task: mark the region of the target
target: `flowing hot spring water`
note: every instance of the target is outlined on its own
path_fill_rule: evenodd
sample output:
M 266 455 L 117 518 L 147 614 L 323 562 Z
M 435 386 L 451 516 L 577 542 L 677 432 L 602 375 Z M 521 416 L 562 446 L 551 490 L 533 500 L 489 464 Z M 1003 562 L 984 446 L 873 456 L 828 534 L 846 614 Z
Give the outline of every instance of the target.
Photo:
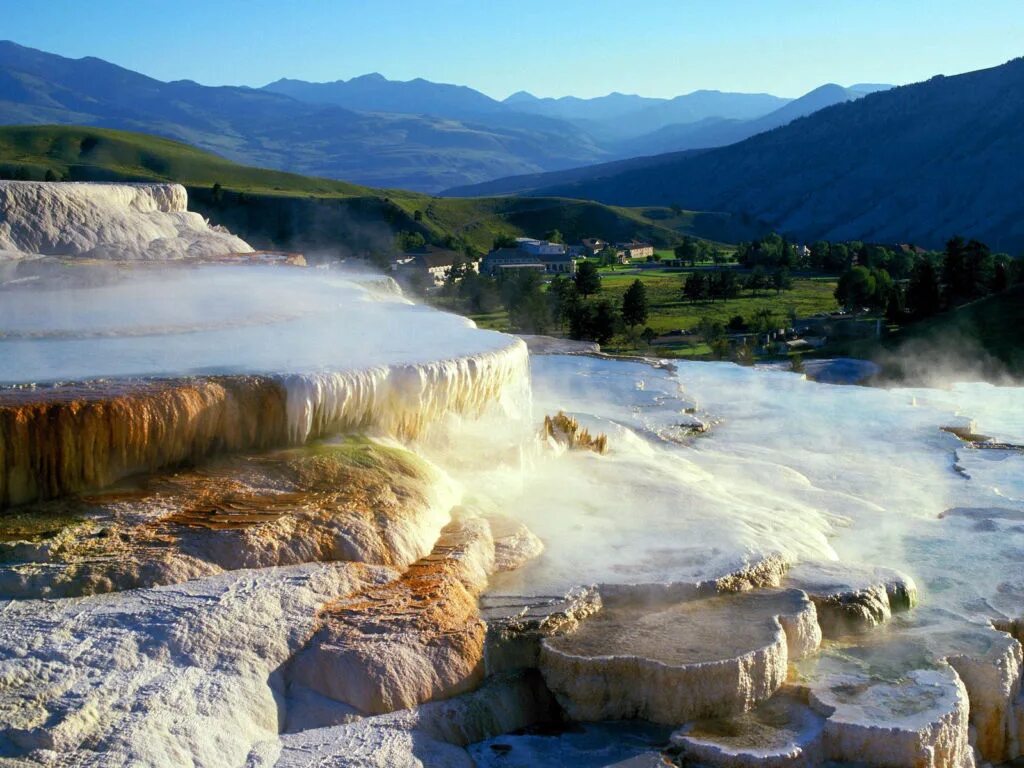
M 204 264 L 67 263 L 21 257 L 0 272 L 0 524 L 0 585 L 5 627 L 0 646 L 0 756 L 31 761 L 177 763 L 220 765 L 448 765 L 607 764 L 631 758 L 725 765 L 814 765 L 830 760 L 882 765 L 967 765 L 1010 761 L 1021 754 L 1024 718 L 1020 687 L 1024 594 L 1024 389 L 957 382 L 941 389 L 880 389 L 815 383 L 795 374 L 715 363 L 666 363 L 570 354 L 528 355 L 523 341 L 410 302 L 379 277 L 285 266 Z M 560 411 L 573 426 L 607 438 L 601 446 L 541 425 Z

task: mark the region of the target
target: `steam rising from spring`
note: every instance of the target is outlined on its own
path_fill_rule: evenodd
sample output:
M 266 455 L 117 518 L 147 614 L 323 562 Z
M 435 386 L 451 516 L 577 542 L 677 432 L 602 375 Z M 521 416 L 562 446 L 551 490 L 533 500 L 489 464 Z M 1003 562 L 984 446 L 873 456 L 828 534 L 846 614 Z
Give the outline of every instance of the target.
M 0 390 L 0 506 L 103 486 L 128 474 L 201 458 L 218 452 L 262 449 L 342 432 L 375 431 L 402 439 L 412 439 L 448 413 L 476 416 L 491 407 L 516 410 L 528 393 L 528 358 L 525 344 L 508 336 L 477 330 L 467 320 L 410 304 L 399 297 L 367 289 L 350 276 L 292 268 L 209 266 L 174 270 L 124 269 L 93 287 L 52 290 L 19 287 L 6 292 L 0 310 L 0 379 L 19 386 Z

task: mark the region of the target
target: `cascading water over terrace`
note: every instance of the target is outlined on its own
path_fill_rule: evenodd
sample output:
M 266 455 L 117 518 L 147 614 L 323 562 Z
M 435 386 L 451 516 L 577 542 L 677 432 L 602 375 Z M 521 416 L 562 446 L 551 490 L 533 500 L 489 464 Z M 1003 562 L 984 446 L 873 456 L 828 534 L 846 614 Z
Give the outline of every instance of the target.
M 374 430 L 406 440 L 447 414 L 476 415 L 504 400 L 513 409 L 529 387 L 526 345 L 510 337 L 477 331 L 457 317 L 424 310 L 399 299 L 381 300 L 353 281 L 296 268 L 209 266 L 114 275 L 109 283 L 90 288 L 49 290 L 31 285 L 7 290 L 0 314 L 0 378 L 13 385 L 0 391 L 0 504 L 10 505 L 99 487 L 136 472 L 204 458 L 211 454 L 297 444 L 338 432 Z M 200 325 L 193 320 L 200 307 L 208 306 Z M 409 330 L 396 336 L 391 331 L 396 321 Z
M 828 760 L 957 768 L 1012 760 L 1023 752 L 1024 701 L 1021 697 L 1024 528 L 1024 389 L 973 384 L 913 391 L 834 387 L 788 373 L 700 363 L 668 364 L 560 354 L 530 356 L 523 341 L 409 302 L 372 276 L 261 263 L 224 264 L 222 236 L 185 213 L 184 190 L 98 187 L 59 192 L 19 187 L 3 199 L 36 201 L 45 217 L 17 208 L 10 240 L 19 249 L 75 248 L 85 259 L 19 254 L 0 268 L 0 580 L 5 632 L 0 644 L 0 756 L 30 762 L 238 765 L 430 765 L 590 764 L 634 757 L 727 766 L 816 765 Z M 166 254 L 205 253 L 175 265 L 93 261 L 121 240 L 148 253 L 156 238 Z

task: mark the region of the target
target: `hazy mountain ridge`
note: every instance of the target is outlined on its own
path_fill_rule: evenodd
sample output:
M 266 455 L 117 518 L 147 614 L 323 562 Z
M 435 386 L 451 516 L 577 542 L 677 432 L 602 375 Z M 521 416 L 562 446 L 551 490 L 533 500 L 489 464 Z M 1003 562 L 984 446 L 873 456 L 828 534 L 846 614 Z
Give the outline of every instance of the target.
M 185 141 L 237 161 L 289 171 L 335 177 L 361 183 L 428 191 L 503 175 L 579 165 L 599 160 L 607 154 L 581 131 L 563 123 L 539 124 L 525 117 L 496 125 L 411 114 L 357 112 L 332 104 L 313 104 L 266 90 L 232 86 L 208 87 L 189 81 L 162 82 L 95 58 L 73 60 L 5 42 L 0 43 L 0 122 L 8 124 L 81 124 L 143 131 Z
M 676 204 L 688 208 L 742 212 L 802 238 L 863 239 L 884 242 L 909 241 L 936 247 L 955 232 L 985 240 L 997 249 L 1024 250 L 1024 191 L 1019 182 L 1024 153 L 1024 57 L 993 68 L 950 77 L 937 76 L 925 82 L 871 94 L 852 102 L 837 104 L 737 144 L 700 153 L 681 153 L 646 159 L 642 166 L 610 173 L 597 170 L 589 177 L 560 183 L 557 173 L 546 177 L 552 184 L 539 190 L 539 194 L 569 196 L 622 205 Z
M 259 89 L 229 86 L 209 87 L 187 80 L 163 82 L 93 57 L 74 60 L 0 41 L 0 124 L 79 124 L 142 131 L 181 140 L 239 162 L 305 174 L 325 176 L 368 185 L 431 192 L 509 177 L 572 169 L 604 161 L 735 142 L 835 100 L 859 97 L 861 93 L 831 85 L 830 98 L 821 99 L 822 88 L 793 101 L 769 95 L 698 91 L 668 100 L 615 93 L 594 99 L 538 99 L 522 91 L 501 102 L 469 87 L 423 80 L 392 81 L 376 73 L 324 84 L 283 78 Z

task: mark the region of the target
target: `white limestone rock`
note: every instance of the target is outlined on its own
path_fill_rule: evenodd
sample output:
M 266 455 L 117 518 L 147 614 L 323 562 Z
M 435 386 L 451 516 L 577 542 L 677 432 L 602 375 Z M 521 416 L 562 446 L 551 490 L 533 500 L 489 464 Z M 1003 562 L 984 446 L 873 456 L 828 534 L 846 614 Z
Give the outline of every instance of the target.
M 672 742 L 684 760 L 715 768 L 812 768 L 821 764 L 825 758 L 822 740 L 825 718 L 808 706 L 806 694 L 791 688 L 784 689 L 751 711 L 722 719 L 700 721 L 686 725 L 673 735 Z
M 825 637 L 835 637 L 875 627 L 889 620 L 894 612 L 909 610 L 917 603 L 917 588 L 912 578 L 895 570 L 884 568 L 859 566 L 836 562 L 807 561 L 791 566 L 786 578 L 787 585 L 805 591 L 815 604 L 819 623 Z
M 648 603 L 643 593 L 628 601 L 620 590 L 613 601 L 606 596 L 603 610 L 583 623 L 574 634 L 544 639 L 539 666 L 549 686 L 571 719 L 591 720 L 639 718 L 672 725 L 700 718 L 719 717 L 749 710 L 775 693 L 785 681 L 788 661 L 810 652 L 821 642 L 813 603 L 799 590 L 759 590 L 665 603 Z
M 500 515 L 492 514 L 486 516 L 494 543 L 495 572 L 504 572 L 517 570 L 529 561 L 540 556 L 544 549 L 543 542 L 522 522 Z
M 974 768 L 973 751 L 968 741 L 968 719 L 969 705 L 966 689 L 954 670 L 947 666 L 936 669 L 914 670 L 898 681 L 879 680 L 857 675 L 838 675 L 825 678 L 810 686 L 809 700 L 812 707 L 827 718 L 824 728 L 825 758 L 884 768 L 915 766 L 923 768 Z
M 233 253 L 247 253 L 253 250 L 246 242 L 221 228 L 213 227 L 199 214 L 187 210 L 187 191 L 179 184 L 79 183 L 53 183 L 0 181 L 0 251 L 78 257 L 160 260 L 215 257 Z
M 493 677 L 479 690 L 446 701 L 426 703 L 413 708 L 366 718 L 333 727 L 313 729 L 281 737 L 281 752 L 276 764 L 279 768 L 303 768 L 326 765 L 337 766 L 430 766 L 474 766 L 473 762 L 461 747 L 528 726 L 555 721 L 558 716 L 557 706 L 536 671 Z M 263 765 L 259 761 L 250 760 L 250 765 Z
M 241 765 L 255 744 L 276 738 L 281 722 L 274 688 L 279 686 L 278 669 L 314 632 L 317 607 L 373 582 L 394 577 L 387 569 L 345 564 L 316 564 L 260 571 L 240 571 L 175 586 L 60 601 L 15 601 L 2 604 L 4 632 L 0 633 L 0 754 L 35 763 L 70 765 Z
M 580 623 L 601 609 L 601 597 L 596 587 L 580 587 L 561 597 L 556 597 L 486 594 L 480 600 L 481 615 L 487 624 L 485 655 L 486 670 L 489 675 L 511 670 L 538 668 L 543 638 L 576 631 Z
M 965 686 L 970 703 L 969 721 L 972 728 L 972 743 L 983 759 L 999 765 L 1022 755 L 1021 735 L 1014 706 L 1021 694 L 1024 657 L 1020 643 L 1011 636 L 986 626 L 971 626 L 958 630 L 945 630 L 932 635 L 929 640 L 937 650 L 956 671 Z

